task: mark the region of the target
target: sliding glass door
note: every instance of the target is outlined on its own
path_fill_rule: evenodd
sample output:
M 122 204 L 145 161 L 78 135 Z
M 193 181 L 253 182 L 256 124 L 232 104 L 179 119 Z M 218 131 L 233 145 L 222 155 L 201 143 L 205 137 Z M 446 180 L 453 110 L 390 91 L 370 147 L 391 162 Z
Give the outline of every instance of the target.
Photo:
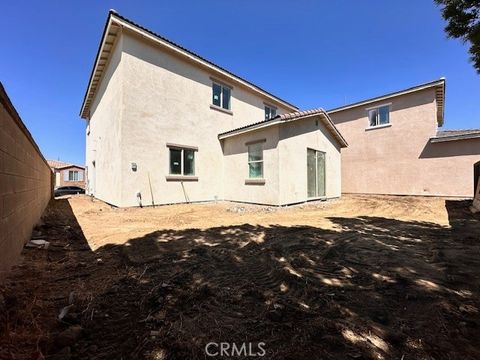
M 311 149 L 307 149 L 307 194 L 309 198 L 321 197 L 325 196 L 325 153 Z

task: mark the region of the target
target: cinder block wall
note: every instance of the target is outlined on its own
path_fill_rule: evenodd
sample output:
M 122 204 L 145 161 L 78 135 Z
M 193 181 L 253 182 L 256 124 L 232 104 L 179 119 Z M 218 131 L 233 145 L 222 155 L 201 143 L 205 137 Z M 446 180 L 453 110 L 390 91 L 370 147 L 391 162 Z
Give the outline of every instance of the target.
M 5 276 L 5 272 L 18 261 L 24 244 L 29 240 L 33 228 L 40 218 L 52 196 L 53 181 L 52 172 L 28 130 L 23 123 L 0 82 L 0 280 Z

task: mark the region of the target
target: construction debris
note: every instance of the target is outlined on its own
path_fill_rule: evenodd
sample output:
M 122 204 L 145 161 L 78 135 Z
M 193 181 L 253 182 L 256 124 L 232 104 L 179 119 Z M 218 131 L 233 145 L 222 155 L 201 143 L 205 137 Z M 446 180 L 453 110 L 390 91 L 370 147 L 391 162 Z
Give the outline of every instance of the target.
M 48 249 L 48 248 L 50 244 L 48 241 L 39 239 L 32 239 L 34 240 L 30 240 L 25 246 L 25 247 L 30 248 L 39 248 Z

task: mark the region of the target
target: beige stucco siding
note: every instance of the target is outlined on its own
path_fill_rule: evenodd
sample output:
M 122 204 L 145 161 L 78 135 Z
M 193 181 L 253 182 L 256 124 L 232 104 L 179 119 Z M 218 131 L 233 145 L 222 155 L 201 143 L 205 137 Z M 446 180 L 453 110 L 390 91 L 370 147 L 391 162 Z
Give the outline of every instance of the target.
M 274 205 L 280 205 L 279 190 L 279 126 L 273 126 L 260 130 L 246 133 L 223 140 L 224 168 L 225 199 L 227 200 Z M 264 184 L 246 184 L 246 180 L 249 179 L 248 156 L 248 147 L 247 143 L 265 140 L 261 142 L 263 149 L 263 175 L 265 182 Z
M 115 46 L 112 56 L 105 73 L 100 83 L 98 91 L 91 108 L 89 126 L 87 122 L 86 149 L 87 183 L 87 192 L 102 200 L 112 204 L 119 203 L 121 192 L 121 170 L 122 164 L 121 141 L 122 137 L 121 128 L 124 104 L 123 99 L 122 41 L 120 37 Z
M 323 124 L 319 117 L 314 117 L 285 123 L 254 131 L 249 132 L 224 139 L 224 161 L 225 199 L 229 200 L 276 205 L 287 205 L 311 200 L 307 195 L 307 148 L 324 152 L 326 156 L 326 198 L 332 198 L 339 197 L 341 193 L 341 169 L 340 148 L 337 142 Z M 248 144 L 254 142 L 263 140 L 263 168 L 265 184 L 248 184 Z
M 325 184 L 326 198 L 332 198 L 339 197 L 341 193 L 341 165 L 340 148 L 338 143 L 326 128 L 318 117 L 301 120 L 290 124 L 285 124 L 280 127 L 280 144 L 279 148 L 280 156 L 279 170 L 280 180 L 280 204 L 288 204 L 305 201 L 309 200 L 307 196 L 307 147 L 325 153 Z
M 264 113 L 263 99 L 233 84 L 231 104 L 232 115 L 209 108 L 212 102 L 211 75 L 207 72 L 157 48 L 132 34 L 123 33 L 123 53 L 122 60 L 124 81 L 122 127 L 123 136 L 121 149 L 123 161 L 121 170 L 122 184 L 121 196 L 118 202 L 120 206 L 137 206 L 136 192 L 141 192 L 144 205 L 152 205 L 152 196 L 155 204 L 164 204 L 191 201 L 204 201 L 224 198 L 223 159 L 221 145 L 217 137 L 219 133 L 263 119 Z M 198 147 L 195 162 L 195 169 L 198 181 L 189 182 L 167 181 L 166 177 L 169 172 L 169 152 L 166 146 L 167 142 Z M 135 173 L 131 169 L 131 162 L 137 163 L 138 169 Z M 284 113 L 286 109 L 278 108 L 279 113 Z
M 431 144 L 429 140 L 437 132 L 435 89 L 431 88 L 371 104 L 337 112 L 330 113 L 331 118 L 350 146 L 342 150 L 342 192 L 347 193 L 364 193 L 412 195 L 473 196 L 473 164 L 480 159 L 480 141 L 476 140 L 457 141 L 450 143 Z M 390 118 L 391 127 L 368 129 L 369 123 L 366 108 L 391 103 Z
M 141 205 L 164 204 L 218 200 L 231 200 L 276 205 L 306 201 L 306 148 L 310 147 L 327 152 L 327 197 L 339 196 L 340 172 L 340 155 L 335 141 L 321 124 L 317 126 L 313 120 L 274 126 L 222 141 L 218 140 L 218 134 L 263 120 L 265 103 L 276 106 L 278 115 L 291 111 L 278 104 L 273 104 L 240 83 L 218 78 L 206 69 L 164 49 L 125 29 L 119 35 L 113 55 L 91 108 L 90 133 L 87 137 L 87 158 L 89 189 L 96 197 L 117 206 L 126 207 L 139 205 L 137 194 L 141 194 Z M 169 150 L 167 143 L 195 148 L 195 179 L 172 180 L 169 176 Z M 248 176 L 248 156 L 246 142 L 260 138 L 265 139 L 264 162 L 265 185 L 251 185 L 244 183 Z M 212 78 L 231 87 L 231 109 L 228 113 L 212 108 Z M 298 169 L 290 173 L 286 162 L 295 161 Z M 289 194 L 282 194 L 281 184 Z M 280 135 L 284 144 L 279 147 Z M 136 172 L 131 168 L 136 164 Z M 285 161 L 281 156 L 284 151 Z

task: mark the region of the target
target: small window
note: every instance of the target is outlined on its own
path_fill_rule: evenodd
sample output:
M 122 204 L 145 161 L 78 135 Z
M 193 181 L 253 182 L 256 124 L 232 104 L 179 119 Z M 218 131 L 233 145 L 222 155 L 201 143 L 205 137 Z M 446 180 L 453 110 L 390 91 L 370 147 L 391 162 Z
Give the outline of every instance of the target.
M 249 174 L 249 178 L 255 179 L 258 178 L 263 178 L 263 144 L 261 143 L 254 144 L 248 145 L 248 158 Z
M 276 115 L 277 110 L 276 108 L 271 106 L 265 105 L 265 120 L 268 120 L 275 117 Z
M 195 151 L 192 149 L 170 148 L 170 175 L 180 175 L 191 176 L 195 175 Z
M 390 107 L 391 106 L 387 105 L 386 106 L 382 106 L 377 108 L 370 109 L 368 110 L 369 124 L 370 127 L 373 127 L 381 125 L 389 124 L 389 117 Z
M 231 88 L 227 86 L 216 83 L 212 83 L 212 101 L 213 105 L 220 107 L 227 110 L 230 110 L 231 106 Z
M 79 181 L 79 172 L 77 171 L 71 171 L 71 169 L 68 173 L 68 181 Z

